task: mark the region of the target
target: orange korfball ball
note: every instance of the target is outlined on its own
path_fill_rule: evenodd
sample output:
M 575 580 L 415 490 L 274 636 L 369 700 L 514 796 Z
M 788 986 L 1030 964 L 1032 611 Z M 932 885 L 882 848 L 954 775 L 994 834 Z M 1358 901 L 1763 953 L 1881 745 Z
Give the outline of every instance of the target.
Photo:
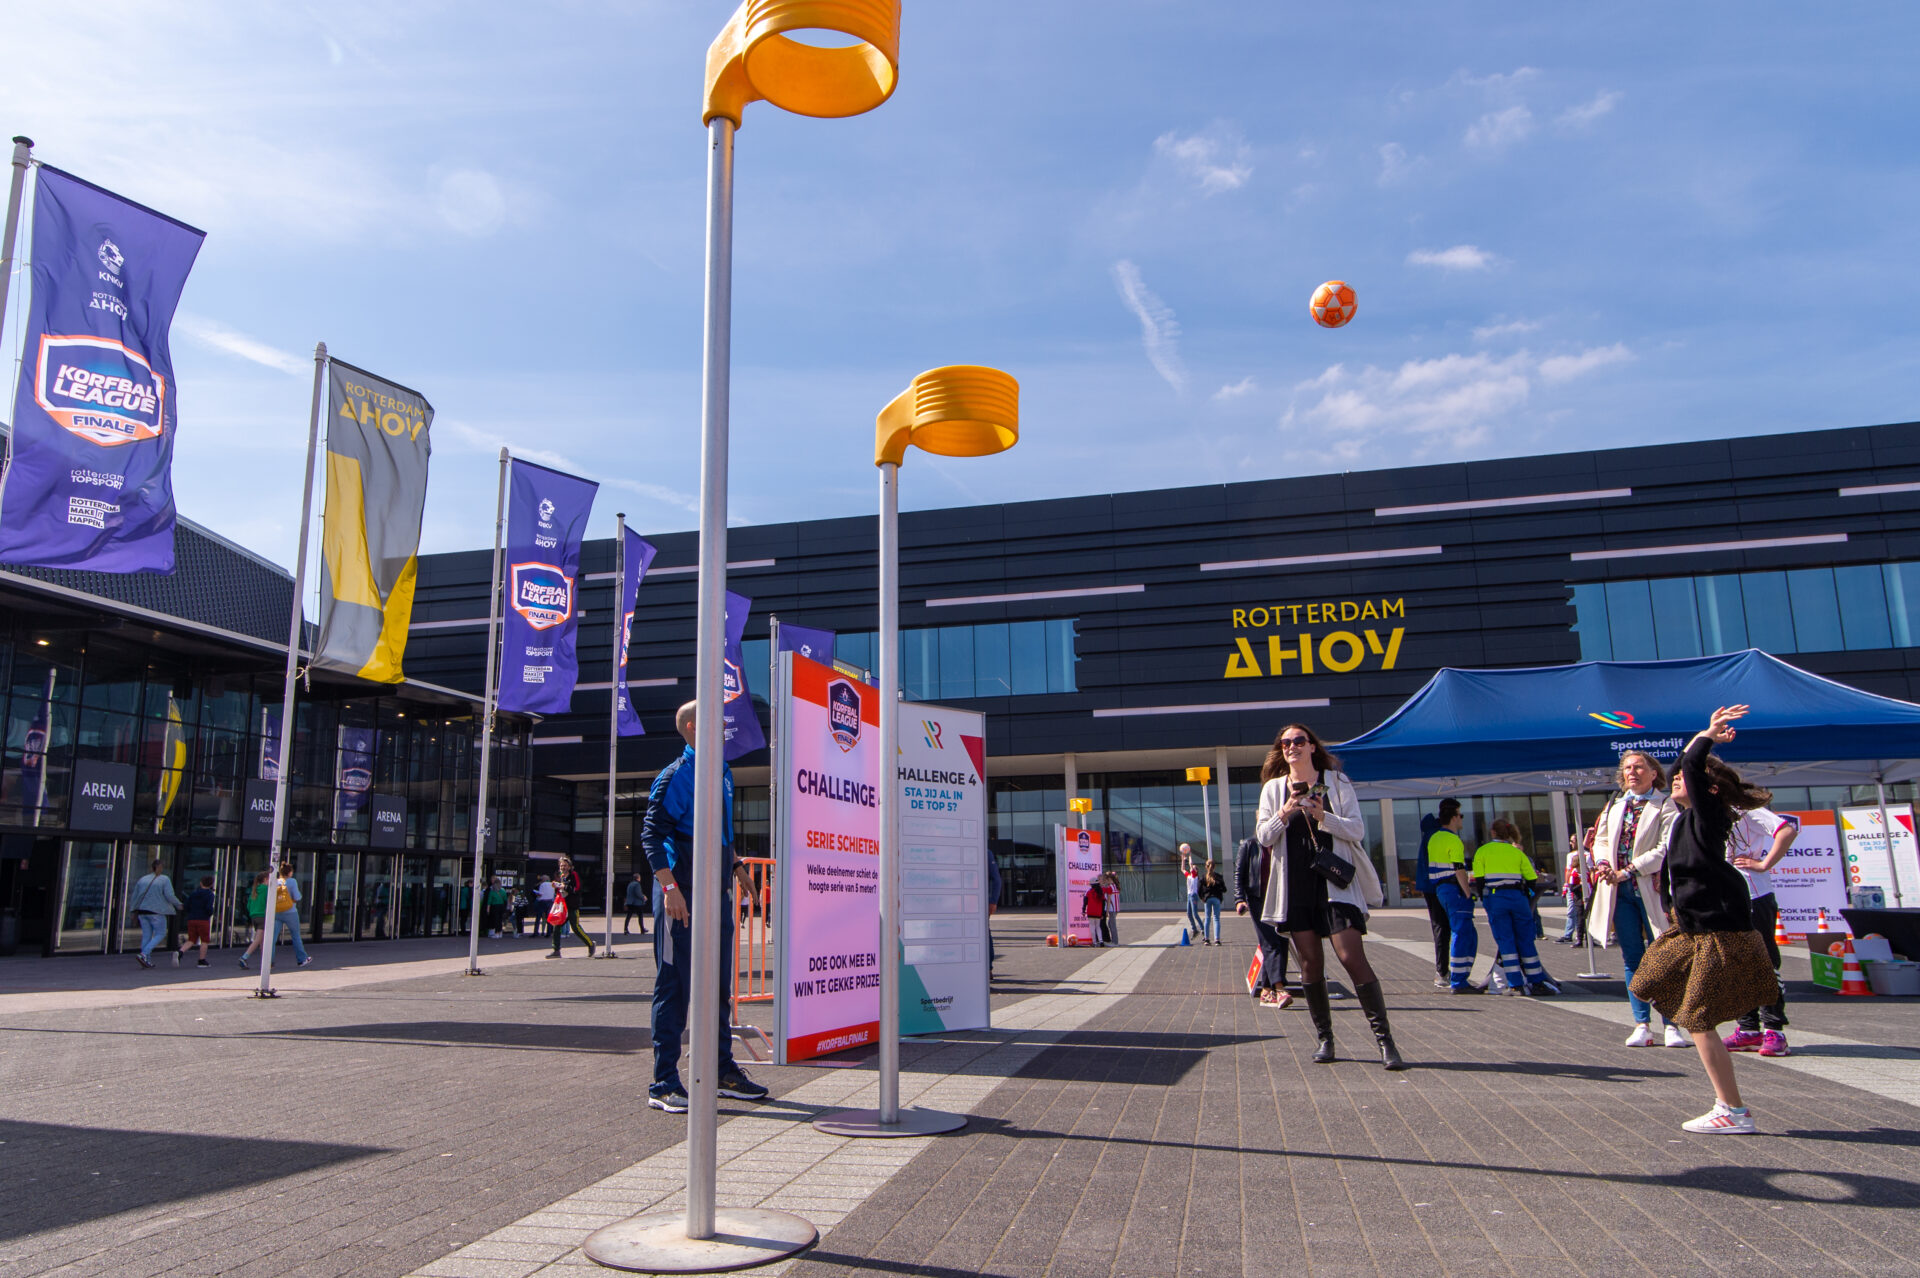
M 1315 322 L 1324 328 L 1339 328 L 1348 323 L 1354 316 L 1357 310 L 1357 299 L 1353 288 L 1342 280 L 1331 280 L 1322 284 L 1314 291 L 1310 304 L 1310 311 Z

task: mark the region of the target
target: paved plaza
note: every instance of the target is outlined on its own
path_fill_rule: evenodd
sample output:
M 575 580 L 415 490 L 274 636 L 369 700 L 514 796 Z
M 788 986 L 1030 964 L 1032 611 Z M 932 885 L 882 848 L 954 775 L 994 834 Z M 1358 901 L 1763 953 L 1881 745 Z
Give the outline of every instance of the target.
M 1118 950 L 1045 949 L 1050 917 L 1000 916 L 994 1031 L 909 1041 L 903 1052 L 903 1099 L 972 1115 L 962 1134 L 861 1143 L 818 1135 L 806 1121 L 827 1109 L 873 1102 L 872 1060 L 750 1070 L 775 1093 L 764 1106 L 722 1102 L 720 1202 L 786 1207 L 822 1227 L 813 1252 L 765 1271 L 801 1275 L 1536 1274 L 1909 1274 L 1920 1242 L 1920 1002 L 1836 998 L 1807 984 L 1804 960 L 1789 959 L 1793 1057 L 1738 1057 L 1741 1084 L 1766 1134 L 1753 1138 L 1691 1137 L 1678 1128 L 1711 1100 L 1694 1052 L 1623 1047 L 1628 1018 L 1618 983 L 1567 981 L 1583 965 L 1568 947 L 1543 946 L 1566 999 L 1454 998 L 1434 988 L 1424 913 L 1379 911 L 1369 944 L 1410 1070 L 1385 1074 L 1353 1000 L 1334 1004 L 1341 1063 L 1315 1067 L 1306 1012 L 1260 1008 L 1244 992 L 1251 926 L 1229 918 L 1224 948 L 1179 947 L 1176 917 L 1124 915 Z M 317 948 L 315 967 L 278 975 L 279 1001 L 251 1000 L 233 965 L 140 973 L 125 959 L 7 959 L 0 969 L 0 1275 L 372 1275 L 492 1278 L 601 1272 L 577 1252 L 587 1232 L 627 1214 L 681 1203 L 684 1121 L 645 1108 L 650 951 L 632 943 L 615 960 L 544 960 L 545 942 L 488 942 L 486 977 L 463 977 L 464 944 L 445 941 Z

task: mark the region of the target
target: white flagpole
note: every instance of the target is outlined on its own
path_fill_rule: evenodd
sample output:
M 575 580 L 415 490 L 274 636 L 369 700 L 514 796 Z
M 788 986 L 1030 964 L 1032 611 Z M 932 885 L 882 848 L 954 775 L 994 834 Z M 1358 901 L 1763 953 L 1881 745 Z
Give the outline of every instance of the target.
M 260 984 L 257 997 L 268 998 L 277 996 L 270 983 L 277 921 L 278 868 L 282 860 L 288 816 L 292 745 L 296 724 L 296 676 L 303 629 L 303 598 L 307 558 L 307 548 L 324 379 L 329 354 L 324 341 L 316 344 L 308 446 L 304 473 L 291 606 L 277 754 L 277 769 L 262 944 L 260 950 Z
M 477 789 L 477 810 L 471 825 L 475 837 L 471 896 L 469 965 L 464 974 L 474 976 L 483 974 L 477 963 L 482 890 L 481 872 L 490 825 L 488 814 L 488 796 L 491 748 L 497 699 L 496 681 L 504 525 L 510 452 L 504 447 L 500 450 L 494 550 L 490 590 L 486 675 L 481 716 L 482 743 Z
M 32 139 L 16 135 L 11 163 L 13 169 L 4 226 L 4 242 L 0 244 L 0 333 L 4 333 L 5 319 L 10 290 L 11 276 L 15 259 L 19 217 L 26 175 L 31 162 Z M 7 466 L 0 473 L 0 499 L 4 496 L 6 476 L 11 471 L 12 425 L 10 421 L 8 439 L 4 455 Z M 49 720 L 49 741 L 52 725 Z
M 615 544 L 616 573 L 614 585 L 610 697 L 607 802 L 605 824 L 605 952 L 603 957 L 614 958 L 612 918 L 614 903 L 614 866 L 617 774 L 617 752 L 619 737 L 619 702 L 624 683 L 621 655 L 626 623 L 624 604 L 626 564 L 624 512 L 617 512 Z

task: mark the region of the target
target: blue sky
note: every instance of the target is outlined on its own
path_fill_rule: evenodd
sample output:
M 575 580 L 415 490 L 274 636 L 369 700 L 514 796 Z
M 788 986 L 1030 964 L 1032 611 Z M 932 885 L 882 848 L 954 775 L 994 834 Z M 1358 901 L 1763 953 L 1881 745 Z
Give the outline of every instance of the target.
M 736 525 L 873 511 L 872 415 L 920 369 L 954 361 L 1002 366 L 1023 383 L 1023 439 L 999 459 L 909 462 L 902 505 L 929 507 L 1916 418 L 1920 178 L 1910 143 L 1920 90 L 1911 62 L 1920 20 L 1908 5 L 1793 5 L 1549 6 L 908 1 L 899 93 L 867 117 L 816 122 L 755 104 L 739 137 L 732 512 Z M 35 137 L 38 156 L 208 230 L 173 336 L 182 410 L 175 479 L 182 513 L 284 563 L 292 562 L 312 344 L 425 392 L 438 408 L 425 549 L 476 548 L 489 540 L 498 446 L 602 481 L 591 532 L 608 535 L 616 508 L 643 532 L 692 528 L 697 475 L 705 147 L 697 110 L 704 51 L 730 3 L 359 4 L 94 4 L 82 23 L 42 5 L 5 4 L 11 45 L 59 52 L 16 60 L 0 84 L 0 126 Z M 1358 288 L 1359 318 L 1330 333 L 1307 318 L 1310 290 L 1336 276 Z

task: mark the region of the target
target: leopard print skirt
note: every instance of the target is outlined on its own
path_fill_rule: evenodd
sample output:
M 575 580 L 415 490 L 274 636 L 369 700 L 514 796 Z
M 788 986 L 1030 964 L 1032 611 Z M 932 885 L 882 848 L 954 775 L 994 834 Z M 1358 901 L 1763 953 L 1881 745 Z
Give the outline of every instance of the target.
M 1652 942 L 1635 971 L 1631 991 L 1655 1007 L 1670 1022 L 1689 1032 L 1706 1032 L 1780 999 L 1780 985 L 1758 931 L 1687 933 L 1671 928 Z

